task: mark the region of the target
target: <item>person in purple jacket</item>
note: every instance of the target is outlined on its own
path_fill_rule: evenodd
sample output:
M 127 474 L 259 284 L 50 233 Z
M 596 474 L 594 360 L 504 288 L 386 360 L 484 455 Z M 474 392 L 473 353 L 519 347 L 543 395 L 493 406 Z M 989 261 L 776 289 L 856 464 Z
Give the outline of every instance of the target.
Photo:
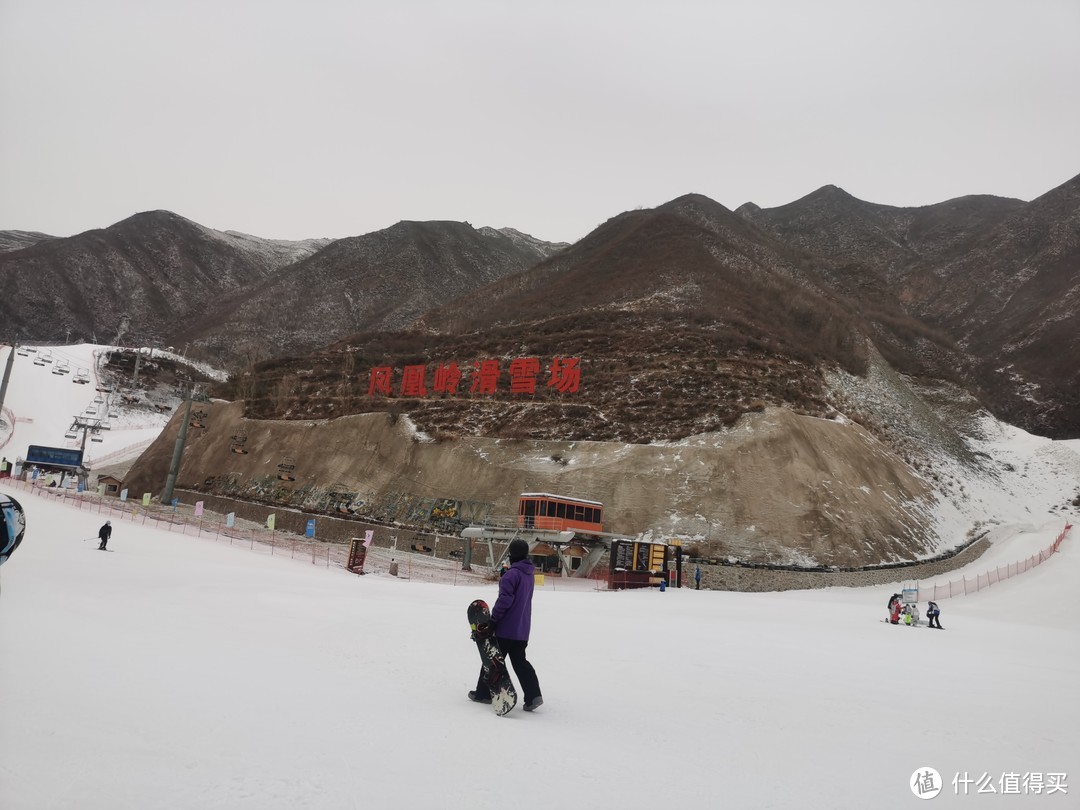
M 500 649 L 509 660 L 520 682 L 523 694 L 524 710 L 531 712 L 543 704 L 538 678 L 532 664 L 525 658 L 531 625 L 531 610 L 534 587 L 534 566 L 528 558 L 529 545 L 525 540 L 515 539 L 509 544 L 508 555 L 511 564 L 501 577 L 499 587 L 499 596 L 492 609 L 490 628 Z M 476 689 L 467 695 L 471 700 L 483 703 L 491 703 L 491 696 L 481 669 Z

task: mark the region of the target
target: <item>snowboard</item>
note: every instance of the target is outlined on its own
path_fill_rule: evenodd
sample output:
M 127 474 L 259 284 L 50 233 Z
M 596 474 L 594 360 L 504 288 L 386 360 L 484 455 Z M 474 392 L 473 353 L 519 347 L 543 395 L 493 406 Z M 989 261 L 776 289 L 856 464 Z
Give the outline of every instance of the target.
M 504 716 L 513 709 L 517 701 L 517 694 L 507 670 L 504 656 L 490 632 L 490 608 L 484 600 L 475 600 L 468 607 L 468 619 L 471 630 L 471 636 L 477 644 L 484 674 L 492 699 L 491 707 L 498 716 Z

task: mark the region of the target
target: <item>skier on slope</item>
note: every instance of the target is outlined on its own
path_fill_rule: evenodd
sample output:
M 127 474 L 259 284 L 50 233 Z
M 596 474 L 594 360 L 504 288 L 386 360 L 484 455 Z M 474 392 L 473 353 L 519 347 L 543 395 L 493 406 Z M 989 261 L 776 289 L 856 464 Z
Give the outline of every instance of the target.
M 112 530 L 111 525 L 111 521 L 107 520 L 103 526 L 99 530 L 98 534 L 100 541 L 99 550 L 107 550 L 106 545 L 111 536 Z
M 940 609 L 935 601 L 929 601 L 927 610 L 928 626 L 932 628 L 943 629 L 940 623 L 939 617 L 940 615 Z

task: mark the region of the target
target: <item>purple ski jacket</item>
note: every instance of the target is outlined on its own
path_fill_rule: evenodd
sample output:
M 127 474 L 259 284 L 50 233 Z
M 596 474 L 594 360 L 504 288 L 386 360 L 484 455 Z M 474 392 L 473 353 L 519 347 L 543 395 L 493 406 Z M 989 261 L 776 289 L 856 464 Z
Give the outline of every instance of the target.
M 534 565 L 527 558 L 513 563 L 509 569 L 502 575 L 499 585 L 499 595 L 491 611 L 492 620 L 495 624 L 495 637 L 524 641 L 528 641 L 531 627 L 531 606 L 534 588 Z

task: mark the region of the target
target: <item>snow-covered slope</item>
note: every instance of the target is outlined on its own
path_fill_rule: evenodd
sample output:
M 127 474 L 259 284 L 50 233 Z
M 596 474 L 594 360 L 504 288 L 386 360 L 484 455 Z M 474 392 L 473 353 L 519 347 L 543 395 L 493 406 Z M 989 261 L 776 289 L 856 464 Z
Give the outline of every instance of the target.
M 109 428 L 97 433 L 98 442 L 88 438 L 85 444 L 84 461 L 93 469 L 99 460 L 111 463 L 135 457 L 159 434 L 170 416 L 143 401 L 133 408 L 124 403 L 121 391 L 102 392 L 97 390 L 102 379 L 103 353 L 111 347 L 89 344 L 62 346 L 23 346 L 16 353 L 4 404 L 3 420 L 6 426 L 0 428 L 0 453 L 10 461 L 25 457 L 29 445 L 76 448 L 82 444 L 82 432 L 73 439 L 66 436 L 76 416 L 91 421 L 99 420 Z M 4 345 L 0 350 L 0 375 L 14 349 Z M 73 382 L 82 374 L 89 381 L 84 384 Z M 67 367 L 68 373 L 54 373 L 62 367 Z
M 945 785 L 934 806 L 1070 807 L 1080 749 L 1080 706 L 1072 695 L 1080 675 L 1080 635 L 1071 606 L 1080 569 L 1078 537 L 1067 538 L 1060 554 L 1034 570 L 972 596 L 944 601 L 941 633 L 881 623 L 891 587 L 763 594 L 678 590 L 605 593 L 566 588 L 550 580 L 535 596 L 529 653 L 540 678 L 546 704 L 532 715 L 516 709 L 504 719 L 465 699 L 477 676 L 477 656 L 465 626 L 465 608 L 473 598 L 495 599 L 496 584 L 466 587 L 422 584 L 388 576 L 383 566 L 362 577 L 218 541 L 150 528 L 118 514 L 75 509 L 20 490 L 28 521 L 26 540 L 4 568 L 0 606 L 0 793 L 5 807 L 59 810 L 370 808 L 646 808 L 661 807 L 892 809 L 912 807 L 914 775 L 935 768 Z M 1061 525 L 1056 521 L 998 541 L 996 551 L 1019 559 L 1050 542 Z M 108 554 L 85 540 L 111 515 L 115 529 Z M 1017 794 L 975 798 L 978 779 L 999 792 L 1014 785 Z M 1068 794 L 1045 795 L 1050 782 L 1066 783 Z M 1037 778 L 1044 795 L 1030 795 Z

